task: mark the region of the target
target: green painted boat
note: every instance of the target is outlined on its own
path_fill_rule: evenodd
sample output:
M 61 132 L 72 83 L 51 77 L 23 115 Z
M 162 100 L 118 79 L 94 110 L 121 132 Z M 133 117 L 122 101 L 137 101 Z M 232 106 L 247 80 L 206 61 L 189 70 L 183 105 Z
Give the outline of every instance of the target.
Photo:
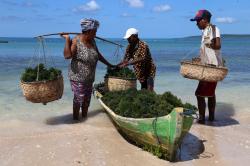
M 165 116 L 153 118 L 128 118 L 120 116 L 114 113 L 102 100 L 102 95 L 97 91 L 95 91 L 94 94 L 102 106 L 106 111 L 113 121 L 119 131 L 121 131 L 127 137 L 134 142 L 139 145 L 144 146 L 148 146 L 160 149 L 164 154 L 165 158 L 170 161 L 175 161 L 178 148 L 179 148 L 185 135 L 187 134 L 191 127 L 193 123 L 193 118 L 192 116 L 193 112 L 187 111 L 180 107 L 175 109 L 169 114 Z

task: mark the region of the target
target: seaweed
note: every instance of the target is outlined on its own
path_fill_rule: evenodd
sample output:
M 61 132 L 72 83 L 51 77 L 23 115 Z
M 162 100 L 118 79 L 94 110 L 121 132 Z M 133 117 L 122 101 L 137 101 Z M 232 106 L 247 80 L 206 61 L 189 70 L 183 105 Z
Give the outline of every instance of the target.
M 189 103 L 182 103 L 181 99 L 174 95 L 170 92 L 166 92 L 161 95 L 159 95 L 154 92 L 146 90 L 141 90 L 137 91 L 136 89 L 128 89 L 130 90 L 123 91 L 119 91 L 109 92 L 105 93 L 102 99 L 103 99 L 104 103 L 108 105 L 115 113 L 121 116 L 135 118 L 147 118 L 163 116 L 168 114 L 176 107 L 182 107 L 185 109 L 197 110 L 197 108 L 193 105 Z
M 33 68 L 30 67 L 25 69 L 24 73 L 22 73 L 21 80 L 25 82 L 29 82 L 40 81 L 54 80 L 58 78 L 62 74 L 61 70 L 57 69 L 52 67 L 48 69 L 45 68 L 44 64 L 41 63 L 39 64 Z M 37 76 L 38 74 L 38 78 Z
M 135 79 L 136 77 L 134 72 L 132 72 L 134 71 L 128 68 L 129 67 L 121 68 L 117 68 L 119 67 L 113 68 L 108 67 L 107 69 L 107 73 L 106 73 L 105 77 L 118 77 L 128 79 Z

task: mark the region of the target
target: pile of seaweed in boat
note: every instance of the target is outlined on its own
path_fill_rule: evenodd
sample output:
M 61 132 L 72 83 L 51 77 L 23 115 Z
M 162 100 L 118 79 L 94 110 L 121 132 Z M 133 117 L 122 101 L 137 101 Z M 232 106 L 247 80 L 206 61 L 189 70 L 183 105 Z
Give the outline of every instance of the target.
M 125 79 L 134 79 L 136 78 L 135 75 L 134 71 L 131 69 L 127 67 L 123 68 L 117 68 L 119 67 L 113 68 L 108 67 L 107 69 L 107 73 L 106 73 L 105 77 L 117 77 Z
M 198 110 L 197 109 L 197 108 L 189 103 L 185 103 L 185 104 L 177 97 L 170 92 L 166 92 L 162 94 L 157 94 L 154 92 L 146 90 L 141 90 L 131 89 L 124 91 L 122 91 L 106 92 L 102 99 L 107 106 L 109 107 L 117 114 L 124 117 L 139 118 L 150 118 L 155 117 L 164 116 L 168 114 L 176 107 L 182 107 L 186 109 Z
M 44 64 L 40 63 L 40 64 L 33 68 L 30 67 L 25 69 L 25 72 L 22 74 L 21 79 L 22 81 L 27 82 L 41 81 L 54 80 L 61 76 L 61 70 L 57 69 L 52 67 L 48 69 L 46 68 L 45 68 Z M 37 76 L 38 74 L 38 78 L 37 80 Z

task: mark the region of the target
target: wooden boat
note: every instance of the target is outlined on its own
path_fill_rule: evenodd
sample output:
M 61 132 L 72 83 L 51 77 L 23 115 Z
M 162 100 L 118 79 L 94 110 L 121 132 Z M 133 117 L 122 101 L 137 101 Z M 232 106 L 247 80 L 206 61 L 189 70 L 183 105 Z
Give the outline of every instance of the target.
M 164 154 L 165 158 L 173 162 L 176 158 L 177 151 L 184 137 L 188 132 L 192 125 L 193 121 L 192 113 L 184 110 L 183 108 L 176 108 L 169 114 L 165 116 L 153 118 L 128 118 L 120 116 L 114 113 L 102 100 L 102 96 L 99 92 L 95 90 L 94 94 L 102 106 L 106 111 L 113 121 L 117 128 L 119 130 L 127 137 L 134 142 L 139 145 L 144 146 L 148 146 L 160 149 Z

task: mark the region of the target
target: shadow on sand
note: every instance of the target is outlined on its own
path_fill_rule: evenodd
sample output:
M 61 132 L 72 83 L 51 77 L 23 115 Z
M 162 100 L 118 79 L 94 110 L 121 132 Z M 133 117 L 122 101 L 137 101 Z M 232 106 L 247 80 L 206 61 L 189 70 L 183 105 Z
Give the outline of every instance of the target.
M 206 158 L 210 158 L 214 156 L 214 154 L 205 151 L 205 147 L 203 143 L 207 141 L 205 140 L 201 140 L 197 137 L 193 135 L 189 132 L 184 138 L 181 146 L 179 151 L 177 155 L 177 162 L 186 161 L 195 159 Z M 226 126 L 235 125 L 239 124 L 239 122 L 233 118 L 235 114 L 235 110 L 232 104 L 224 103 L 217 103 L 216 110 L 215 121 L 211 122 L 207 121 L 205 125 L 213 127 L 221 127 Z
M 207 121 L 206 125 L 216 127 L 221 127 L 225 126 L 236 125 L 240 123 L 232 117 L 235 115 L 235 110 L 232 104 L 224 103 L 217 103 L 215 115 L 215 120 L 212 122 Z
M 188 133 L 183 140 L 182 145 L 181 145 L 176 157 L 177 157 L 176 163 L 177 162 L 188 161 L 190 160 L 204 158 L 210 158 L 214 156 L 215 155 L 209 152 L 206 152 L 205 149 L 204 142 L 206 142 L 206 140 L 201 140 L 197 137 L 193 135 L 190 133 Z
M 81 116 L 81 112 L 79 116 L 80 118 L 80 120 L 73 120 L 73 116 L 71 112 L 71 114 L 62 115 L 62 116 L 53 117 L 46 119 L 46 122 L 45 123 L 49 125 L 55 125 L 68 124 L 72 124 L 84 122 L 89 118 L 96 116 L 98 114 L 103 112 L 102 109 L 97 109 L 99 110 L 92 110 L 88 112 L 88 114 L 87 118 L 83 118 L 82 120 Z

